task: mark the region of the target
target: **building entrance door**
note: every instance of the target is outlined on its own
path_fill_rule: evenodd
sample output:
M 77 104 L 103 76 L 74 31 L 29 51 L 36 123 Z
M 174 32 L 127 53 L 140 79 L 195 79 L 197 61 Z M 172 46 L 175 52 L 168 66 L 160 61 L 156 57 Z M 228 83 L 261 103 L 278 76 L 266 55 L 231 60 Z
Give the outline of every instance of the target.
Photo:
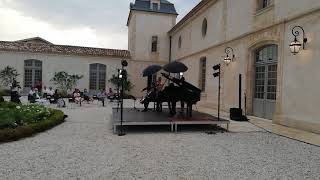
M 256 51 L 255 60 L 255 81 L 254 88 L 253 111 L 253 115 L 259 117 L 267 119 L 272 119 L 275 111 L 276 98 L 277 84 L 277 68 L 278 52 L 277 45 L 268 45 Z

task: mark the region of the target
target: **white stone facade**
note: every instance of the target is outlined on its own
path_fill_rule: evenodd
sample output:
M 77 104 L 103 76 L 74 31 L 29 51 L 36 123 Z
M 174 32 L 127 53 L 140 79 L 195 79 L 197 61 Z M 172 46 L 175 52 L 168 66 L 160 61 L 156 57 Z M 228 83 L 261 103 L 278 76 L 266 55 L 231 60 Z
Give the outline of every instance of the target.
M 212 77 L 212 66 L 222 63 L 222 111 L 228 114 L 229 108 L 238 106 L 238 75 L 242 73 L 243 79 L 242 93 L 247 95 L 247 111 L 249 115 L 254 115 L 254 109 L 256 68 L 255 63 L 257 50 L 270 45 L 277 45 L 276 98 L 272 118 L 273 122 L 283 125 L 320 133 L 320 95 L 318 94 L 320 87 L 319 61 L 320 51 L 320 0 L 303 1 L 299 0 L 269 0 L 266 7 L 262 8 L 262 0 L 203 0 L 176 25 L 177 14 L 156 12 L 134 9 L 130 10 L 128 21 L 128 44 L 129 56 L 87 56 L 52 54 L 24 52 L 15 52 L 0 50 L 1 67 L 8 65 L 16 67 L 21 75 L 23 71 L 23 61 L 27 59 L 37 59 L 43 61 L 43 83 L 50 85 L 49 80 L 56 71 L 64 70 L 69 72 L 85 75 L 79 84 L 79 88 L 89 88 L 89 63 L 101 63 L 107 65 L 107 80 L 112 76 L 120 65 L 121 59 L 129 59 L 129 77 L 135 86 L 131 93 L 138 97 L 142 96 L 141 89 L 146 86 L 146 79 L 142 78 L 141 74 L 144 68 L 152 64 L 165 64 L 172 60 L 177 60 L 186 64 L 190 68 L 185 74 L 186 80 L 199 87 L 201 79 L 200 59 L 206 56 L 206 67 L 205 90 L 202 95 L 200 105 L 209 107 L 215 110 L 217 106 L 217 80 Z M 297 25 L 302 26 L 308 39 L 305 50 L 301 50 L 296 56 L 290 52 L 289 44 L 295 39 L 290 30 Z M 235 58 L 227 67 L 223 61 L 226 47 L 233 47 Z M 152 41 L 152 36 L 158 36 L 157 52 L 151 52 Z M 204 19 L 207 19 L 207 31 L 204 37 L 202 28 Z M 181 38 L 181 48 L 178 42 Z M 23 82 L 22 74 L 19 80 Z M 297 38 L 301 41 L 302 35 Z M 241 106 L 244 110 L 244 102 Z
M 117 69 L 121 67 L 121 58 L 101 57 L 89 57 L 66 55 L 46 54 L 28 53 L 6 52 L 0 52 L 0 59 L 1 63 L 0 65 L 0 69 L 2 69 L 6 66 L 10 66 L 16 68 L 19 74 L 17 81 L 20 82 L 21 86 L 24 86 L 24 60 L 34 59 L 42 62 L 42 84 L 47 87 L 51 86 L 55 87 L 51 80 L 56 72 L 64 71 L 70 74 L 74 74 L 83 75 L 83 78 L 79 82 L 77 88 L 82 89 L 89 89 L 89 65 L 96 63 L 103 64 L 107 66 L 106 75 L 106 87 L 113 87 L 108 81 L 112 76 L 113 74 L 117 74 Z
M 320 132 L 320 114 L 319 110 L 320 96 L 318 93 L 320 80 L 320 75 L 318 69 L 320 62 L 318 59 L 320 52 L 320 17 L 320 1 L 301 1 L 297 0 L 291 1 L 282 0 L 274 1 L 270 1 L 271 5 L 261 10 L 256 10 L 258 1 L 248 0 L 241 1 L 223 0 L 214 0 L 210 1 L 203 1 L 204 4 L 196 13 L 173 28 L 169 33 L 172 37 L 172 54 L 173 58 L 183 62 L 192 68 L 185 74 L 186 79 L 196 85 L 199 85 L 199 62 L 201 57 L 207 57 L 206 90 L 204 93 L 201 104 L 216 109 L 217 101 L 217 80 L 213 78 L 212 73 L 213 73 L 212 66 L 222 62 L 222 101 L 223 111 L 228 112 L 230 107 L 238 107 L 238 74 L 241 73 L 244 77 L 243 91 L 247 96 L 247 107 L 249 115 L 253 115 L 254 78 L 255 74 L 254 62 L 256 50 L 267 45 L 274 44 L 278 45 L 277 94 L 275 112 L 272 119 L 276 123 L 306 130 L 318 133 Z M 290 51 L 289 44 L 293 41 L 294 37 L 291 32 L 292 28 L 297 25 L 302 26 L 306 33 L 308 40 L 305 50 L 301 50 L 297 55 L 293 55 Z M 233 47 L 235 56 L 235 61 L 228 66 L 224 64 L 223 59 L 226 47 Z M 201 32 L 201 23 L 205 17 L 208 21 L 208 31 L 206 37 L 202 37 Z M 179 49 L 178 40 L 181 35 L 183 43 Z

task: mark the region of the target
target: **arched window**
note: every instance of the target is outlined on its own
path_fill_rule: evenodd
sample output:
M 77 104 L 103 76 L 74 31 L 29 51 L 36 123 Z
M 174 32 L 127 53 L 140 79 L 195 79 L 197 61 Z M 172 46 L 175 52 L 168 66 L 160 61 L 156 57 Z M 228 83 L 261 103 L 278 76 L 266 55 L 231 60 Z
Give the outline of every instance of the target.
M 90 68 L 89 73 L 90 73 L 89 82 L 89 89 L 94 91 L 97 90 L 105 89 L 106 87 L 106 65 L 97 63 L 93 64 L 90 64 Z
M 24 86 L 25 88 L 29 88 L 33 87 L 37 85 L 41 85 L 42 81 L 42 62 L 38 60 L 31 59 L 29 60 L 25 60 L 24 63 Z
M 182 44 L 182 38 L 183 37 L 179 36 L 178 44 L 179 50 L 181 48 Z
M 207 33 L 207 20 L 206 17 L 203 21 L 202 26 L 202 36 L 205 37 Z

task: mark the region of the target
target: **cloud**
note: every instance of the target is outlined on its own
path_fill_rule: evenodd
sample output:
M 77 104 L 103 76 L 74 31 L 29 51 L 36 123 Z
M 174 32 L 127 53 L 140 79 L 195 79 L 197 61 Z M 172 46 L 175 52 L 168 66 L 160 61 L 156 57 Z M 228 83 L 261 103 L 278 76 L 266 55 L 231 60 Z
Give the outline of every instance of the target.
M 64 44 L 113 48 L 127 49 L 127 31 L 126 22 L 129 10 L 129 5 L 133 0 L 65 0 L 0 0 L 0 32 L 0 40 L 14 40 L 38 36 L 42 37 L 56 44 Z M 180 15 L 179 19 L 189 11 L 200 0 L 177 0 L 172 2 L 176 4 L 176 8 Z

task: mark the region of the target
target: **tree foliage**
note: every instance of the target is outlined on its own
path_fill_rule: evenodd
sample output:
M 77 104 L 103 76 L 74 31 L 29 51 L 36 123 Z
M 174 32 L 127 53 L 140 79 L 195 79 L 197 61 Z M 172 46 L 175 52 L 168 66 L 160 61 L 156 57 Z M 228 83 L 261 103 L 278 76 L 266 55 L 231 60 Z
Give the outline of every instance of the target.
M 133 85 L 127 77 L 124 81 L 124 91 L 130 92 L 134 86 Z M 110 82 L 116 87 L 118 86 L 118 82 L 121 87 L 121 79 L 116 75 L 112 75 L 112 78 L 108 81 Z
M 8 86 L 14 84 L 12 83 L 17 83 L 18 85 L 18 82 L 16 80 L 17 76 L 19 76 L 18 72 L 17 71 L 14 67 L 7 66 L 2 70 L 0 72 L 0 77 L 1 83 L 3 86 L 7 86 L 8 88 Z
M 60 72 L 55 73 L 54 77 L 49 81 L 52 81 L 62 92 L 66 93 L 69 89 L 72 89 L 76 87 L 80 79 L 84 78 L 83 77 L 82 75 L 72 75 L 67 73 L 67 72 L 62 71 Z

